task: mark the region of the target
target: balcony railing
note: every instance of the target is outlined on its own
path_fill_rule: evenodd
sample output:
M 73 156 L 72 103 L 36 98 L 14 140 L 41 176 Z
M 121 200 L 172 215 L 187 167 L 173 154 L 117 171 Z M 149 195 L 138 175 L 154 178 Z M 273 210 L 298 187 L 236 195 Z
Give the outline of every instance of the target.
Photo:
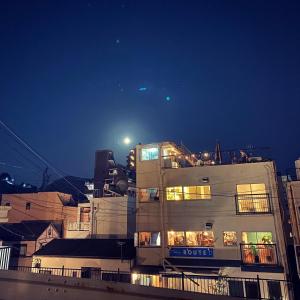
M 268 214 L 272 213 L 271 207 L 270 198 L 268 193 L 264 193 L 262 194 L 239 194 L 235 195 L 236 207 L 236 213 L 239 214 Z
M 89 231 L 90 229 L 90 222 L 69 222 L 68 225 L 67 229 L 70 231 Z
M 240 244 L 241 254 L 241 259 L 243 264 L 250 265 L 278 265 L 278 261 L 276 244 Z

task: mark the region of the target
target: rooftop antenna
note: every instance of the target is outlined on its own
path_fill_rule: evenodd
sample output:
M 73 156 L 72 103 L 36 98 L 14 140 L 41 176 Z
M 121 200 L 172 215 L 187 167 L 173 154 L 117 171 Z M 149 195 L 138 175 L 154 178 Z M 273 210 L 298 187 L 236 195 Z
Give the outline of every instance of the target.
M 51 175 L 49 173 L 48 175 L 48 170 L 49 170 L 47 166 L 43 172 L 42 183 L 39 189 L 41 191 L 43 191 L 49 183 Z
M 215 158 L 214 156 L 215 161 L 217 164 L 221 164 L 222 162 L 221 147 L 219 141 L 216 142 L 215 151 Z

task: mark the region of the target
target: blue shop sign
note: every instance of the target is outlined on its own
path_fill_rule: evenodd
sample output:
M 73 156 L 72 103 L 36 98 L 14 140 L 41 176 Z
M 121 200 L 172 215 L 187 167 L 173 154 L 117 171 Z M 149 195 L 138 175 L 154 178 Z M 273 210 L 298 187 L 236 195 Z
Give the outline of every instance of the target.
M 172 247 L 169 252 L 169 255 L 175 257 L 213 257 L 213 248 L 199 247 L 200 248 L 184 247 Z

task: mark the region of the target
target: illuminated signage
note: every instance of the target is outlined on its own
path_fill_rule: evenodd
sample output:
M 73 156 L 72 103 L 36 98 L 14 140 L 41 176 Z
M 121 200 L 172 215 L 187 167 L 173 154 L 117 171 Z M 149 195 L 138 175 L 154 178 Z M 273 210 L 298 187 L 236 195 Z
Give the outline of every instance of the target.
M 213 257 L 213 248 L 201 247 L 193 248 L 195 247 L 172 247 L 169 251 L 169 255 L 173 257 Z

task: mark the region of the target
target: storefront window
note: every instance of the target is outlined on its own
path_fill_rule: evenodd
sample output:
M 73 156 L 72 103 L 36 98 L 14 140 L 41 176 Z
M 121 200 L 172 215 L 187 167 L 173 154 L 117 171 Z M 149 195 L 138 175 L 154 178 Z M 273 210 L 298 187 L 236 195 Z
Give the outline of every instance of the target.
M 168 245 L 171 246 L 187 246 L 191 247 L 195 246 L 206 247 L 213 247 L 214 245 L 214 235 L 212 231 L 191 231 L 185 232 L 181 231 L 179 232 L 169 231 L 168 234 Z
M 188 186 L 183 188 L 184 190 L 184 199 L 187 200 L 206 199 L 211 199 L 211 195 L 210 186 L 206 185 L 208 186 Z
M 185 246 L 185 239 L 184 232 L 182 231 L 169 231 L 168 234 L 168 245 L 173 246 Z
M 149 160 L 153 160 L 158 159 L 159 155 L 159 149 L 158 147 L 155 147 L 151 148 L 142 148 L 141 151 L 141 161 Z
M 178 187 L 168 187 L 166 188 L 166 192 L 167 200 L 183 200 L 183 198 L 182 187 L 180 186 L 176 186 Z
M 225 231 L 224 233 L 223 231 L 223 236 L 224 246 L 237 246 L 237 233 L 234 231 Z
M 139 232 L 139 246 L 142 247 L 158 247 L 161 245 L 160 232 Z

